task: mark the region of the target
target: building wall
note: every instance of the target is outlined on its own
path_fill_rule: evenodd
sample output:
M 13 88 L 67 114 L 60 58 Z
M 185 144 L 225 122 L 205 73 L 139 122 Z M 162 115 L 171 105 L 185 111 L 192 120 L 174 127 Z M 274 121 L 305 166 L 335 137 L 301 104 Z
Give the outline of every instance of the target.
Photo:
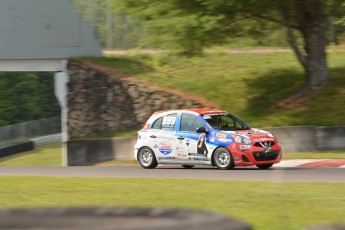
M 13 59 L 17 60 L 30 59 L 63 59 L 72 57 L 89 56 L 101 56 L 101 49 L 91 29 L 83 22 L 81 17 L 77 14 L 69 0 L 0 0 L 0 59 Z

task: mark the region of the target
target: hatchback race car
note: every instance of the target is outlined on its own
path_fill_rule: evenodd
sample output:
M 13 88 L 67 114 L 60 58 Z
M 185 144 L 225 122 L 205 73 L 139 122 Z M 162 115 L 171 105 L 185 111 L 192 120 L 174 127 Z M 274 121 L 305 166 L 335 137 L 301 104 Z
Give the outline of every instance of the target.
M 159 164 L 179 164 L 186 168 L 191 168 L 196 165 L 210 165 L 218 167 L 220 169 L 231 169 L 237 166 L 248 166 L 255 165 L 261 169 L 268 169 L 274 164 L 280 162 L 282 155 L 281 147 L 274 135 L 267 131 L 251 128 L 244 122 L 230 113 L 221 110 L 204 108 L 202 109 L 193 109 L 162 111 L 156 112 L 150 117 L 144 126 L 137 134 L 137 140 L 134 150 L 134 158 L 139 161 L 142 167 L 147 169 L 154 168 Z

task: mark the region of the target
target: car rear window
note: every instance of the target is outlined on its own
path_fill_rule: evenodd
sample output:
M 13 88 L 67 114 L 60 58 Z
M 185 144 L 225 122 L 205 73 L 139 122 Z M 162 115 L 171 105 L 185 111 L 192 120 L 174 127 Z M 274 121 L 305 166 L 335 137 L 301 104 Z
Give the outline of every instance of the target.
M 176 122 L 177 114 L 168 114 L 168 115 L 158 118 L 153 124 L 151 128 L 152 129 L 158 129 L 173 130 L 175 127 Z

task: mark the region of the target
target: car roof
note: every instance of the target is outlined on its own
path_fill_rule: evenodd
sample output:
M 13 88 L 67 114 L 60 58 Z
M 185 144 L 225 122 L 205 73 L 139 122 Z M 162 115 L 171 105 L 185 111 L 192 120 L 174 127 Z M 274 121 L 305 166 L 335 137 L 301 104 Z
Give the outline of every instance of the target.
M 225 111 L 217 109 L 205 108 L 194 108 L 190 109 L 186 109 L 172 110 L 170 110 L 158 111 L 152 114 L 155 115 L 165 112 L 193 112 L 201 115 L 205 114 L 220 113 L 226 113 Z

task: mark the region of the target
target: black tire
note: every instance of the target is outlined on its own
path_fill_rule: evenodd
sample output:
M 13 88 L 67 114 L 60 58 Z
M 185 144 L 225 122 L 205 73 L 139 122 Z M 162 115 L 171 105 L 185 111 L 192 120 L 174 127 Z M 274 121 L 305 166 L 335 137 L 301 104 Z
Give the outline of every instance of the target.
M 154 153 L 153 150 L 148 147 L 145 147 L 141 148 L 138 154 L 138 159 L 141 166 L 146 169 L 151 169 L 155 168 L 158 164 Z
M 225 170 L 234 168 L 234 163 L 233 158 L 229 150 L 223 147 L 216 149 L 213 155 L 213 160 L 214 164 L 217 168 Z
M 266 169 L 270 168 L 273 164 L 261 164 L 259 165 L 255 165 L 260 169 Z
M 180 165 L 183 167 L 187 169 L 190 169 L 194 167 L 196 165 Z

